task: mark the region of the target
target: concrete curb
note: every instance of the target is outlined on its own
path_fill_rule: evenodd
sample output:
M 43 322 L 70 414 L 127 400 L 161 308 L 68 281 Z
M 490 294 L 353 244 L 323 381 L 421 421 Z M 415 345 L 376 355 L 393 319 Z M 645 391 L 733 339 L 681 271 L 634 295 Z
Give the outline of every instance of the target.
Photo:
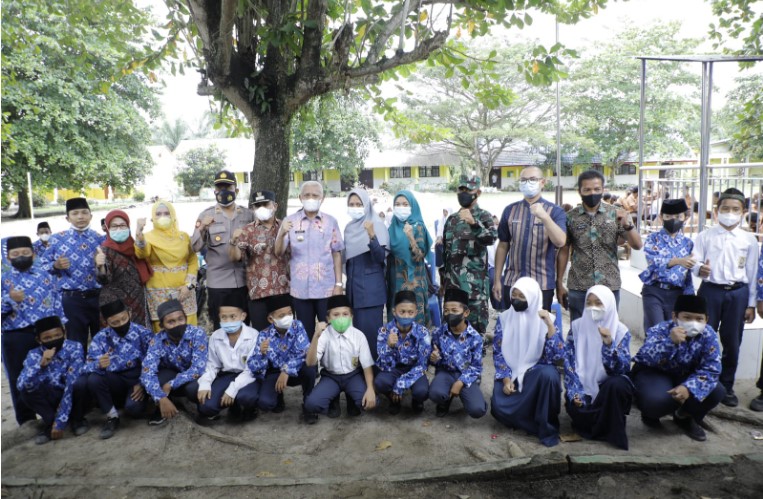
M 280 487 L 314 485 L 337 485 L 367 482 L 400 483 L 421 483 L 446 480 L 450 482 L 505 479 L 550 479 L 573 473 L 627 472 L 656 469 L 663 470 L 707 466 L 728 465 L 743 459 L 763 463 L 763 453 L 752 453 L 735 456 L 725 455 L 703 456 L 614 456 L 602 455 L 576 456 L 553 453 L 545 456 L 514 458 L 506 461 L 451 467 L 421 472 L 415 472 L 392 475 L 379 474 L 359 477 L 354 475 L 331 477 L 288 478 L 247 476 L 198 478 L 198 488 L 255 486 L 262 487 Z M 155 477 L 88 477 L 87 482 L 90 487 L 119 486 L 135 488 L 187 488 L 191 485 L 187 479 Z M 10 476 L 3 476 L 3 487 L 50 486 L 64 486 L 81 487 L 82 477 L 72 476 L 37 478 Z
M 716 417 L 754 426 L 763 427 L 763 413 L 753 411 L 743 407 L 730 408 L 720 404 L 708 414 Z

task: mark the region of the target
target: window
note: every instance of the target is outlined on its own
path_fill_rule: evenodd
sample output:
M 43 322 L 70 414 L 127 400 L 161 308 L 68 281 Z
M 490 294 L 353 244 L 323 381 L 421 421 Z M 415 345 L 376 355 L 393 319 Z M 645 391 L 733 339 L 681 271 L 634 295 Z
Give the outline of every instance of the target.
M 307 172 L 303 172 L 303 181 L 318 181 L 323 180 L 323 172 L 321 171 L 309 171 Z
M 423 178 L 428 177 L 440 177 L 439 166 L 420 166 L 419 169 L 419 177 Z
M 394 167 L 390 169 L 390 178 L 411 178 L 411 167 Z
M 633 164 L 621 164 L 618 169 L 617 174 L 622 175 L 635 175 L 637 172 L 637 165 Z

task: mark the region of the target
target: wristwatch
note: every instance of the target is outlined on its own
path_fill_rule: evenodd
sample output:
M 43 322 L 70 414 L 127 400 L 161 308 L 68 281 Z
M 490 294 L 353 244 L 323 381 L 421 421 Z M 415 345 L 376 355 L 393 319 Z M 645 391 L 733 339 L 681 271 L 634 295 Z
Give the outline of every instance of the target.
M 187 289 L 192 290 L 196 288 L 196 284 L 192 283 L 187 283 L 189 284 L 186 284 Z

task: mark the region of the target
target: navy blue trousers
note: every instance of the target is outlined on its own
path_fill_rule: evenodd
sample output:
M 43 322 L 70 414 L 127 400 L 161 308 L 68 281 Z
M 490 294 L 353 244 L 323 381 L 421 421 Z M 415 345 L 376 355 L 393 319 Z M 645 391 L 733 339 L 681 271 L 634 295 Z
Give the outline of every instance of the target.
M 20 393 L 21 400 L 36 413 L 40 415 L 45 425 L 49 427 L 53 425 L 59 405 L 63 397 L 63 389 L 44 384 L 33 391 L 22 390 Z M 83 420 L 85 411 L 84 409 L 87 402 L 87 376 L 81 375 L 75 382 L 73 387 L 72 406 L 68 421 L 71 428 L 71 424 Z
M 197 404 L 197 408 L 199 413 L 204 416 L 210 417 L 218 415 L 223 409 L 221 402 L 226 390 L 230 384 L 241 373 L 225 372 L 220 372 L 212 383 L 210 398 L 206 400 L 203 404 Z M 239 390 L 234 400 L 234 405 L 244 411 L 253 409 L 257 405 L 260 389 L 260 383 L 255 381 Z
M 749 290 L 746 285 L 733 290 L 726 290 L 703 282 L 700 286 L 697 295 L 705 298 L 707 302 L 707 308 L 709 319 L 708 324 L 719 334 L 722 347 L 722 355 L 721 360 L 722 368 L 719 380 L 728 393 L 732 393 L 739 356 L 739 350 L 744 330 L 744 314 L 748 304 Z
M 570 316 L 570 321 L 573 321 L 581 317 L 585 306 L 585 297 L 587 291 L 573 290 L 568 290 L 568 301 Z M 619 308 L 620 290 L 612 290 L 613 294 L 615 298 L 617 307 Z
M 2 352 L 2 361 L 4 365 L 9 384 L 11 397 L 15 413 L 16 421 L 20 425 L 27 421 L 36 420 L 36 413 L 21 400 L 19 391 L 17 387 L 17 381 L 23 369 L 23 364 L 29 351 L 39 346 L 35 338 L 35 331 L 33 326 L 24 329 L 8 330 L 3 331 L 1 336 Z
M 452 385 L 457 381 L 461 373 L 448 371 L 443 369 L 438 369 L 429 389 L 429 397 L 436 405 L 445 404 L 451 399 L 450 392 Z M 487 411 L 487 404 L 481 391 L 479 382 L 474 382 L 469 387 L 465 386 L 461 390 L 459 397 L 468 415 L 473 418 L 479 418 L 485 415 Z
M 626 432 L 626 415 L 630 412 L 634 391 L 633 382 L 626 376 L 622 374 L 617 376 L 608 376 L 599 386 L 599 392 L 595 400 L 590 401 L 590 397 L 586 396 L 588 404 L 583 407 L 578 407 L 567 399 L 565 408 L 572 420 L 572 427 L 582 436 L 589 439 L 606 441 L 618 448 L 628 450 L 628 440 Z
M 145 395 L 143 401 L 134 401 L 131 396 L 135 385 L 141 384 L 139 378 L 141 371 L 140 365 L 132 369 L 120 372 L 91 373 L 87 374 L 87 384 L 90 396 L 95 400 L 102 413 L 106 414 L 114 407 L 118 408 L 123 407 L 127 415 L 134 418 L 140 417 L 144 414 L 149 396 Z
M 185 396 L 190 402 L 197 402 L 198 383 L 197 381 L 193 381 L 174 388 L 170 393 L 171 396 Z M 170 368 L 160 368 L 157 374 L 157 377 L 159 381 L 160 387 L 177 377 L 179 372 Z
M 78 295 L 68 295 L 64 290 L 62 298 L 63 310 L 68 321 L 65 326 L 67 338 L 81 343 L 86 353 L 89 339 L 95 336 L 100 330 L 100 317 L 99 300 L 98 295 L 86 298 Z
M 362 399 L 367 387 L 363 371 L 359 369 L 347 374 L 337 375 L 328 373 L 325 369 L 321 371 L 321 379 L 309 395 L 305 400 L 305 412 L 313 414 L 327 414 L 330 402 L 339 396 L 341 392 L 345 392 L 347 403 L 351 401 L 356 405 L 359 410 L 362 410 Z
M 316 324 L 316 317 L 318 322 L 326 321 L 327 313 L 327 298 L 319 299 L 299 299 L 292 297 L 293 305 L 296 315 L 296 319 L 301 321 L 309 338 L 312 342 Z
M 403 369 L 395 367 L 392 371 L 386 372 L 380 372 L 375 376 L 374 383 L 375 391 L 390 396 L 393 389 L 397 381 L 403 374 L 407 373 L 410 369 Z M 410 387 L 412 400 L 415 403 L 422 403 L 429 397 L 429 384 L 425 373 Z
M 665 321 L 671 320 L 676 299 L 683 294 L 683 289 L 667 290 L 655 286 L 643 285 L 642 290 L 643 314 L 643 325 L 645 334 L 649 329 L 658 324 Z
M 685 377 L 673 376 L 653 368 L 639 366 L 635 366 L 632 376 L 636 391 L 636 402 L 639 409 L 645 417 L 656 419 L 672 413 L 682 406 L 682 412 L 692 416 L 697 423 L 701 422 L 707 413 L 719 404 L 726 394 L 724 387 L 719 382 L 715 388 L 703 401 L 699 401 L 692 394 L 682 405 L 673 399 L 667 391 L 684 382 Z
M 260 395 L 258 405 L 260 409 L 269 411 L 274 409 L 277 405 L 278 397 L 275 387 L 276 382 L 281 372 L 280 370 L 272 370 L 266 374 L 265 378 L 261 381 Z M 317 366 L 309 367 L 304 363 L 297 376 L 289 376 L 287 382 L 287 386 L 302 386 L 303 404 L 312 391 L 315 386 L 315 382 L 317 375 Z
M 372 357 L 375 361 L 377 358 L 377 337 L 379 328 L 383 326 L 383 314 L 384 304 L 375 307 L 353 308 L 353 326 L 363 332 L 368 342 Z

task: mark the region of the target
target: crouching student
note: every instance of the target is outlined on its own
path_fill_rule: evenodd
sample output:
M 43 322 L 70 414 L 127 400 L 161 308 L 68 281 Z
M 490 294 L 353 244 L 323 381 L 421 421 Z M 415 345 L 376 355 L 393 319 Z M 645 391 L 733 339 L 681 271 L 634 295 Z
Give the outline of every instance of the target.
M 187 324 L 186 315 L 180 302 L 174 298 L 159 305 L 157 312 L 161 329 L 151 340 L 147 354 L 143 362 L 141 381 L 146 391 L 158 407 L 148 421 L 148 425 L 160 425 L 177 415 L 178 409 L 168 396 L 186 396 L 190 401 L 197 400 L 198 380 L 205 371 L 208 354 L 208 343 L 205 331 L 199 327 Z
M 330 326 L 323 322 L 318 324 L 307 354 L 306 362 L 308 366 L 321 365 L 321 379 L 305 401 L 305 412 L 311 414 L 329 414 L 331 404 L 338 404 L 339 393 L 344 392 L 347 402 L 347 413 L 351 416 L 360 415 L 361 409 L 370 410 L 376 406 L 376 396 L 373 384 L 373 362 L 367 340 L 363 333 L 352 326 L 352 314 L 349 301 L 346 295 L 334 295 L 328 299 L 327 316 Z M 331 410 L 338 415 L 338 405 Z M 313 424 L 316 419 L 311 417 L 308 423 Z
M 644 344 L 635 357 L 631 374 L 636 390 L 636 402 L 642 414 L 642 421 L 649 427 L 660 427 L 659 418 L 672 413 L 674 422 L 691 438 L 698 441 L 706 441 L 706 434 L 699 425 L 707 413 L 720 403 L 725 395 L 725 389 L 719 382 L 721 367 L 721 355 L 716 332 L 708 325 L 707 304 L 702 296 L 684 295 L 677 298 L 674 308 L 673 320 L 663 322 L 652 328 Z
M 414 321 L 417 311 L 416 295 L 411 291 L 403 290 L 395 294 L 394 301 L 394 320 L 379 329 L 377 338 L 378 366 L 380 371 L 375 378 L 374 383 L 375 391 L 386 395 L 390 400 L 389 413 L 394 415 L 400 413 L 402 396 L 407 390 L 411 390 L 412 409 L 415 414 L 423 412 L 424 402 L 429 396 L 429 385 L 426 375 L 431 348 L 431 339 L 426 328 Z
M 500 314 L 496 323 L 493 354 L 496 373 L 491 405 L 491 413 L 494 418 L 508 427 L 521 429 L 531 434 L 537 435 L 543 445 L 550 447 L 559 444 L 559 414 L 561 407 L 561 378 L 553 363 L 563 359 L 564 345 L 561 333 L 556 329 L 553 318 L 542 306 L 542 292 L 537 282 L 531 278 L 525 277 L 517 280 L 510 292 L 511 308 Z
M 433 334 L 430 361 L 436 368 L 435 376 L 431 384 L 429 397 L 436 405 L 436 416 L 443 417 L 448 414 L 453 397 L 459 397 L 468 415 L 473 418 L 481 418 L 487 411 L 487 405 L 481 392 L 479 379 L 482 372 L 482 357 L 483 339 L 467 320 L 470 314 L 468 306 L 469 296 L 464 290 L 451 288 L 445 291 L 443 307 L 444 323 Z
M 314 366 L 307 366 L 305 361 L 310 344 L 305 328 L 300 321 L 294 318 L 291 294 L 282 294 L 266 298 L 267 321 L 271 324 L 260 332 L 256 346 L 247 362 L 249 369 L 258 380 L 260 391 L 258 405 L 259 409 L 280 413 L 285 410 L 284 391 L 287 386 L 302 386 L 304 421 L 312 425 L 317 419 L 317 415 L 305 411 L 304 402 L 311 393 L 315 384 L 318 369 Z
M 218 312 L 221 327 L 213 333 L 209 339 L 206 369 L 198 381 L 197 405 L 198 415 L 195 421 L 204 426 L 219 419 L 221 411 L 227 407 L 229 419 L 245 422 L 256 418 L 256 406 L 259 395 L 259 386 L 247 365 L 247 360 L 254 350 L 259 334 L 257 330 L 243 323 L 246 317 L 247 303 L 239 293 L 230 293 L 221 297 Z
M 565 368 L 566 410 L 572 420 L 572 426 L 580 435 L 586 438 L 606 441 L 620 449 L 628 450 L 628 440 L 626 432 L 626 416 L 630 411 L 634 390 L 631 380 L 627 376 L 630 370 L 630 332 L 619 320 L 614 294 L 606 286 L 596 285 L 589 289 L 586 295 L 585 308 L 582 317 L 572 322 L 565 346 Z
M 25 360 L 17 385 L 21 400 L 31 409 L 42 417 L 44 428 L 35 438 L 35 444 L 44 444 L 51 440 L 61 439 L 69 422 L 76 437 L 89 431 L 89 426 L 84 417 L 84 407 L 87 395 L 87 380 L 81 374 L 84 358 L 83 350 L 79 342 L 65 339 L 65 331 L 59 317 L 50 315 L 35 322 L 36 339 L 40 346 L 30 351 Z
M 141 416 L 145 413 L 147 399 L 140 381 L 142 360 L 146 354 L 154 333 L 143 326 L 131 322 L 130 312 L 120 299 L 100 306 L 100 311 L 108 326 L 96 334 L 89 346 L 83 371 L 87 377 L 87 384 L 90 394 L 106 417 L 100 436 L 103 439 L 111 438 L 120 425 L 118 408 L 123 407 L 126 414 L 134 419 Z

